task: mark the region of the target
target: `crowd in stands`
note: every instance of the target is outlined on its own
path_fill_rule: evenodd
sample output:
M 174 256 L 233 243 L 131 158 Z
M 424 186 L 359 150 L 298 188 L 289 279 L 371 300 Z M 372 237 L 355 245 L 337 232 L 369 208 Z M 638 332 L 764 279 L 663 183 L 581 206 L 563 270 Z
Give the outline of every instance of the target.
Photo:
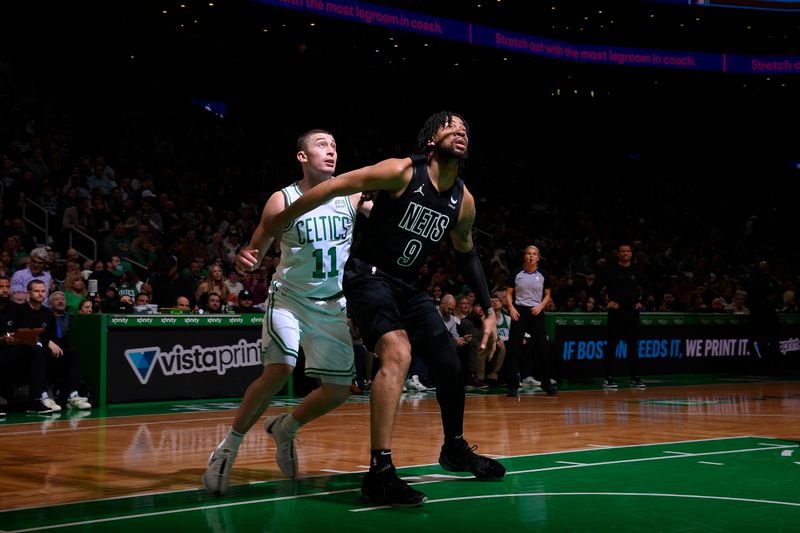
M 153 306 L 208 313 L 262 312 L 271 277 L 280 259 L 278 249 L 269 250 L 260 268 L 250 273 L 235 269 L 236 252 L 249 239 L 269 194 L 298 177 L 290 152 L 294 141 L 272 128 L 264 129 L 247 122 L 217 116 L 186 101 L 170 101 L 157 108 L 98 107 L 91 117 L 70 113 L 69 107 L 56 99 L 16 91 L 12 72 L 1 70 L 0 85 L 0 279 L 9 279 L 9 301 L 26 303 L 31 279 L 41 279 L 46 285 L 45 307 L 54 299 L 66 313 L 128 313 Z M 758 262 L 769 259 L 777 292 L 773 307 L 781 313 L 798 313 L 796 294 L 800 274 L 797 235 L 792 231 L 796 198 L 772 190 L 785 176 L 777 175 L 748 190 L 730 187 L 726 181 L 707 177 L 714 171 L 704 159 L 683 161 L 673 152 L 660 153 L 651 147 L 617 143 L 594 134 L 595 145 L 554 141 L 525 130 L 513 142 L 538 147 L 514 157 L 500 156 L 509 148 L 489 132 L 480 132 L 463 175 L 478 204 L 474 238 L 493 294 L 503 294 L 509 274 L 527 245 L 537 245 L 553 291 L 549 312 L 605 312 L 606 295 L 601 280 L 620 240 L 634 242 L 634 262 L 646 278 L 647 293 L 642 294 L 643 312 L 749 313 L 748 290 Z M 323 125 L 337 131 L 342 171 L 391 155 L 402 156 L 411 153 L 391 132 L 376 134 L 377 125 L 357 123 L 352 107 L 342 106 L 340 124 Z M 480 313 L 454 266 L 454 254 L 446 243 L 421 267 L 418 284 L 465 323 L 480 324 Z M 487 367 L 488 355 L 477 352 L 465 327 L 453 336 L 462 349 L 470 385 L 479 386 L 497 380 L 504 347 Z M 717 172 L 737 173 L 752 181 L 759 173 L 782 173 L 754 156 L 755 163 L 745 168 L 741 156 Z M 295 109 L 275 109 L 272 124 L 290 120 Z M 428 376 L 412 374 L 412 385 L 424 388 Z M 298 119 L 318 128 L 312 116 Z
M 291 159 L 270 154 L 262 133 L 252 132 L 233 120 L 221 119 L 197 107 L 174 104 L 172 116 L 158 125 L 148 120 L 86 133 L 79 120 L 52 102 L 10 95 L 0 101 L 0 274 L 12 278 L 12 297 L 25 289 L 13 279 L 47 272 L 48 291 L 63 290 L 73 312 L 89 294 L 89 277 L 97 278 L 98 290 L 93 294 L 94 312 L 111 312 L 136 302 L 142 292 L 159 307 L 175 307 L 178 295 L 187 298 L 191 309 L 207 309 L 208 295 L 217 294 L 222 309 L 237 308 L 243 289 L 256 307 L 265 302 L 269 280 L 280 257 L 271 249 L 259 270 L 239 272 L 233 262 L 238 248 L 248 240 L 268 195 L 295 177 Z M 468 162 L 465 177 L 479 202 L 475 239 L 493 292 L 504 289 L 510 265 L 516 264 L 524 247 L 534 243 L 541 251 L 542 265 L 552 277 L 552 311 L 603 312 L 605 297 L 599 282 L 618 240 L 634 241 L 634 262 L 649 280 L 644 311 L 747 313 L 747 281 L 759 259 L 768 258 L 781 287 L 780 312 L 796 312 L 797 250 L 783 245 L 791 241 L 785 212 L 753 206 L 753 215 L 738 214 L 722 220 L 689 195 L 684 197 L 659 160 L 648 168 L 634 158 L 601 159 L 587 150 L 585 163 L 565 163 L 561 171 L 536 156 L 532 160 L 492 161 L 492 145 L 486 145 Z M 452 251 L 445 244 L 420 269 L 420 282 L 433 296 L 463 293 L 463 281 L 454 272 Z M 390 150 L 388 146 L 374 146 L 375 138 L 368 129 L 353 135 L 353 125 L 344 126 L 350 143 L 341 143 L 342 159 L 354 167 Z M 588 180 L 582 176 L 590 170 L 602 177 L 614 165 L 615 176 Z M 48 253 L 44 265 L 31 254 L 37 247 Z M 655 174 L 646 179 L 636 173 L 650 170 Z

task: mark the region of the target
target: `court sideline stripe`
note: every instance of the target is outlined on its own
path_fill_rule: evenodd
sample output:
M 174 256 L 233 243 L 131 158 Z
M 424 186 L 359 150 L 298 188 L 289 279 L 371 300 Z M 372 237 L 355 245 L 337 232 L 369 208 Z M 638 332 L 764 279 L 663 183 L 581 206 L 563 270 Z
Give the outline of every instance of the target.
M 36 509 L 45 509 L 55 507 L 112 501 L 116 500 L 137 498 L 196 491 L 199 488 L 191 488 L 133 494 L 85 500 L 74 502 L 65 502 L 34 506 L 0 509 L 0 515 L 6 513 Z M 780 440 L 785 440 L 772 437 L 746 435 L 742 436 L 718 437 L 707 439 L 687 440 L 613 446 L 604 446 L 603 450 L 678 444 L 687 444 L 751 438 L 758 438 Z M 597 451 L 597 448 L 582 448 L 557 451 L 518 455 L 504 456 L 499 457 L 509 459 L 527 457 L 554 455 L 565 453 L 580 453 Z M 400 467 L 401 470 L 431 466 L 437 466 L 439 463 L 427 463 L 429 464 L 408 465 Z M 284 479 L 269 480 L 249 482 L 249 484 L 271 483 L 277 481 L 287 481 Z M 363 473 L 370 465 L 363 465 L 363 469 L 344 473 L 349 474 Z M 327 477 L 324 475 L 303 477 L 303 479 L 312 479 L 318 477 Z M 770 443 L 766 446 L 775 446 Z M 167 423 L 164 421 L 156 424 Z
M 616 492 L 564 492 L 562 493 L 532 493 L 510 494 L 495 494 L 470 496 L 428 500 L 425 505 L 437 503 L 446 503 L 456 501 L 462 501 L 484 499 L 532 497 L 575 496 L 612 496 L 663 497 L 727 501 L 777 505 L 796 507 L 800 507 L 800 502 L 791 502 L 771 500 L 761 500 L 749 498 L 717 496 L 709 495 L 676 494 L 664 493 L 638 493 Z M 384 509 L 388 506 L 372 507 L 349 510 L 352 512 L 363 512 Z
M 150 517 L 228 507 L 233 507 L 270 502 L 356 492 L 358 488 L 332 491 L 302 495 L 296 495 L 220 504 L 129 515 L 61 524 L 55 524 L 44 526 L 10 531 L 9 533 L 23 533 L 31 531 L 41 531 L 50 529 L 79 526 Z M 507 475 L 511 475 L 596 466 L 600 466 L 668 459 L 681 459 L 689 457 L 698 457 L 713 455 L 792 448 L 796 448 L 800 445 L 770 445 L 765 447 L 744 449 L 707 452 L 697 454 L 676 456 L 673 455 L 612 461 L 573 465 L 568 465 L 510 472 Z M 379 509 L 383 507 L 369 507 L 360 509 L 351 509 L 351 513 Z M 487 495 L 466 498 L 506 497 L 510 495 Z M 440 479 L 411 484 L 440 483 Z M 788 502 L 776 502 L 774 503 L 788 504 Z M 790 505 L 800 506 L 799 502 Z M 597 493 L 598 495 L 615 493 Z M 759 503 L 763 500 L 751 500 Z M 738 500 L 735 498 L 724 498 L 732 500 Z M 573 493 L 578 494 L 592 494 L 590 493 Z

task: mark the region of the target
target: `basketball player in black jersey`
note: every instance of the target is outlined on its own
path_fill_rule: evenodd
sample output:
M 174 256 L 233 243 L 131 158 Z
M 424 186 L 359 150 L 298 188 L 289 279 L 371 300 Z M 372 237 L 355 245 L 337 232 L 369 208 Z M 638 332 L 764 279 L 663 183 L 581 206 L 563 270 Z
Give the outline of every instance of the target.
M 362 499 L 377 505 L 414 506 L 424 503 L 427 496 L 409 486 L 396 475 L 391 456 L 391 437 L 402 388 L 411 360 L 411 347 L 424 358 L 436 382 L 445 440 L 438 461 L 445 470 L 470 472 L 478 479 L 496 479 L 505 476 L 505 467 L 495 460 L 475 454 L 462 436 L 465 396 L 463 372 L 458 356 L 435 306 L 429 296 L 414 287 L 419 267 L 433 248 L 449 234 L 464 276 L 488 315 L 480 344 L 481 350 L 496 338 L 496 326 L 484 273 L 473 245 L 471 231 L 475 216 L 475 201 L 458 174 L 468 154 L 468 124 L 459 114 L 443 111 L 428 118 L 417 137 L 420 154 L 405 158 L 390 159 L 349 172 L 316 186 L 275 218 L 280 225 L 334 197 L 365 191 L 378 191 L 360 247 L 347 262 L 343 287 L 367 346 L 379 354 L 381 366 L 371 388 L 371 467 L 362 484 Z

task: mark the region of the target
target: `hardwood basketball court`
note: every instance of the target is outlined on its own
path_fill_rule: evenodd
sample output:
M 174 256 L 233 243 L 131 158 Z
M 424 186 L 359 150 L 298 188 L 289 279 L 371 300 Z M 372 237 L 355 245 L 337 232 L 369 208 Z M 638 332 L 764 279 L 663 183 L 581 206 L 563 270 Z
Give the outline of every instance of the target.
M 199 531 L 315 531 L 344 528 L 353 531 L 443 530 L 484 531 L 508 526 L 528 531 L 669 531 L 800 531 L 800 451 L 800 379 L 766 380 L 736 376 L 669 376 L 648 379 L 648 390 L 603 391 L 586 384 L 562 384 L 557 397 L 530 392 L 509 399 L 500 390 L 467 394 L 466 439 L 482 453 L 500 458 L 510 472 L 503 481 L 481 482 L 445 471 L 436 464 L 441 437 L 438 406 L 433 393 L 404 394 L 395 431 L 393 453 L 401 474 L 429 496 L 429 503 L 418 509 L 374 509 L 360 503 L 358 489 L 369 455 L 369 397 L 353 396 L 347 404 L 302 429 L 298 438 L 301 478 L 286 481 L 275 464 L 273 444 L 259 424 L 244 438 L 231 479 L 231 492 L 224 497 L 208 496 L 199 484 L 209 453 L 226 435 L 237 401 L 112 406 L 105 413 L 10 416 L 0 423 L 0 530 L 130 531 L 151 527 Z M 284 399 L 270 407 L 268 414 L 289 410 L 300 400 Z

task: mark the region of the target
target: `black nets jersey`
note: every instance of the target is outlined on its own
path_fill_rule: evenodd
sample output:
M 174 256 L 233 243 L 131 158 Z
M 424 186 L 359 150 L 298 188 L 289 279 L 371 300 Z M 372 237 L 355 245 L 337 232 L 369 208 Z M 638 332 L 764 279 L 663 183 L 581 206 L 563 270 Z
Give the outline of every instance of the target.
M 421 154 L 412 155 L 413 175 L 403 194 L 397 198 L 392 198 L 389 192 L 381 190 L 375 199 L 362 236 L 354 256 L 377 267 L 385 272 L 412 283 L 418 279 L 420 266 L 425 262 L 429 254 L 457 223 L 464 192 L 464 182 L 460 177 L 456 177 L 454 185 L 446 191 L 437 191 L 429 179 L 426 156 Z

